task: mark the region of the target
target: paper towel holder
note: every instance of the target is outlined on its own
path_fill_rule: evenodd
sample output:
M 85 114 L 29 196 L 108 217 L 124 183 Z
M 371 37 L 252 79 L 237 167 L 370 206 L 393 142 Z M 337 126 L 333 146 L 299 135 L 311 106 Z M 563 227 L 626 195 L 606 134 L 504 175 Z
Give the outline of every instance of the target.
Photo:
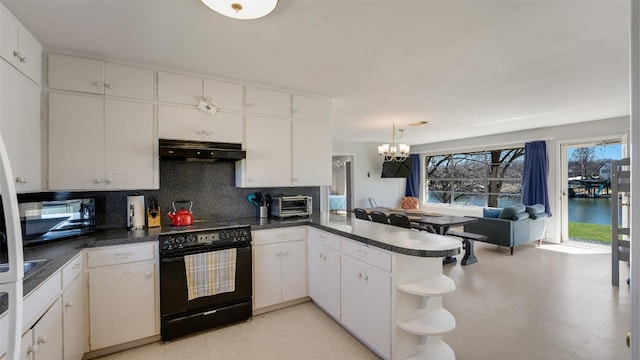
M 143 229 L 145 225 L 145 219 L 146 215 L 145 210 L 145 204 L 144 195 L 137 195 L 133 195 L 127 196 L 127 227 L 131 230 L 136 230 Z

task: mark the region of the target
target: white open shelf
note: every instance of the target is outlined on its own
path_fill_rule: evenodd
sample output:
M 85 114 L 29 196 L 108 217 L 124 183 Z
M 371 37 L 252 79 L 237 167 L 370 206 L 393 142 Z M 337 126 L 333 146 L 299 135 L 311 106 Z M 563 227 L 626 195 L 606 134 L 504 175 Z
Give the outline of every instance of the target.
M 426 359 L 449 360 L 455 360 L 455 355 L 453 350 L 445 343 L 441 341 L 439 341 L 427 345 L 424 349 L 404 359 L 407 360 L 422 360 Z
M 441 307 L 428 312 L 418 317 L 398 324 L 398 327 L 408 332 L 415 334 L 424 336 L 441 335 L 455 329 L 456 323 L 454 316 L 449 312 Z
M 442 274 L 438 274 L 429 278 L 415 282 L 399 285 L 398 289 L 406 293 L 422 296 L 434 296 L 441 295 L 453 292 L 456 286 L 452 279 Z

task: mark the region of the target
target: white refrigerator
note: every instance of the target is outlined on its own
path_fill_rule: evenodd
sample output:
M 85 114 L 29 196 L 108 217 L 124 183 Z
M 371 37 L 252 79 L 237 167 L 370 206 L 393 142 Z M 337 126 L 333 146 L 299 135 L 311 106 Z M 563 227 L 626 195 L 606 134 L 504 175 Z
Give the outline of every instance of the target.
M 0 270 L 0 295 L 8 299 L 8 310 L 0 315 L 0 357 L 4 360 L 19 360 L 23 309 L 22 305 L 23 297 L 23 262 L 22 241 L 18 205 L 13 176 L 4 142 L 0 135 L 0 205 L 2 209 L 0 217 L 4 219 L 4 228 L 0 220 Z M 6 352 L 5 357 L 1 355 Z

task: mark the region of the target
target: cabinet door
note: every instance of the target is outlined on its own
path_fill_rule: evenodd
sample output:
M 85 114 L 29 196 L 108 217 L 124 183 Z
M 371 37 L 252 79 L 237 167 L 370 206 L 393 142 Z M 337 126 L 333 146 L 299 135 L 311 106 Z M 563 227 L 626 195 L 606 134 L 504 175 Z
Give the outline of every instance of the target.
M 104 110 L 104 100 L 96 98 L 65 94 L 49 93 L 49 189 L 53 190 L 84 189 L 104 189 L 104 128 L 103 124 Z
M 113 64 L 109 63 L 105 63 L 105 95 L 151 100 L 153 100 L 154 95 L 153 88 L 153 70 L 149 69 Z
M 290 120 L 282 119 L 274 119 L 246 116 L 245 147 L 247 158 L 245 162 L 245 186 L 255 187 L 276 186 L 290 186 L 291 182 L 291 127 Z
M 214 142 L 239 143 L 243 143 L 243 128 L 244 130 L 242 115 L 240 114 L 222 112 L 218 111 L 215 116 L 210 116 L 206 114 L 202 116 L 204 140 Z
M 48 59 L 48 88 L 55 89 L 100 94 L 104 94 L 104 65 L 103 61 L 53 54 L 49 54 Z
M 281 249 L 279 244 L 266 245 L 254 246 L 253 250 L 254 262 L 254 308 L 256 309 L 280 303 L 282 299 L 281 293 L 282 287 Z
M 5 60 L 17 67 L 19 63 L 18 52 L 18 31 L 19 23 L 15 17 L 2 5 L 0 5 L 0 48 L 0 54 Z
M 291 117 L 291 95 L 280 91 L 250 87 L 246 87 L 246 111 L 252 113 Z
M 324 301 L 325 294 L 324 285 L 325 270 L 324 255 L 326 247 L 319 244 L 314 241 L 310 241 L 309 244 L 308 266 L 309 272 L 308 276 L 309 280 L 308 286 L 309 294 L 313 301 L 324 308 L 325 304 Z
M 364 265 L 364 298 L 363 309 L 364 307 L 363 331 L 362 336 L 365 341 L 385 357 L 390 359 L 391 347 L 391 276 L 369 265 Z
M 63 311 L 63 351 L 65 360 L 78 360 L 82 359 L 84 352 L 84 343 L 85 339 L 84 330 L 84 315 L 82 287 L 82 277 L 77 277 L 62 295 Z
M 22 72 L 36 83 L 41 84 L 41 72 L 42 52 L 42 48 L 38 41 L 21 25 L 18 30 L 18 41 L 19 49 L 22 59 L 21 58 L 19 68 Z
M 340 309 L 341 303 L 341 255 L 335 251 L 327 248 L 325 251 L 323 279 L 324 299 L 324 309 L 336 319 L 340 319 L 341 315 Z
M 364 309 L 363 305 L 364 299 L 364 280 L 362 276 L 362 263 L 347 256 L 342 256 L 341 283 L 341 320 L 344 325 L 360 336 L 362 333 L 362 323 L 364 315 Z
M 91 351 L 155 335 L 156 321 L 155 298 L 155 282 L 154 278 L 155 266 L 153 261 L 94 269 L 89 272 L 89 304 Z
M 107 189 L 145 189 L 154 187 L 154 142 L 153 111 L 152 104 L 115 100 L 105 100 L 105 185 Z
M 158 105 L 158 136 L 162 139 L 171 139 L 186 140 L 203 141 L 204 131 L 202 127 L 204 113 L 194 108 L 187 108 L 163 105 Z
M 331 110 L 330 100 L 326 98 L 316 97 L 304 95 L 292 94 L 292 114 L 295 119 L 314 120 L 325 122 L 329 122 L 330 118 Z
M 204 79 L 204 97 L 210 98 L 213 105 L 222 109 L 237 110 L 241 112 L 243 103 L 243 90 L 242 85 L 233 83 L 209 79 Z
M 39 346 L 35 353 L 34 360 L 58 360 L 63 358 L 62 320 L 62 314 L 61 301 L 59 298 L 36 324 L 33 328 L 33 343 Z
M 0 127 L 9 157 L 16 183 L 16 191 L 21 192 L 36 192 L 41 190 L 41 131 L 40 108 L 40 88 L 6 62 L 0 62 L 1 93 L 0 112 L 1 120 Z
M 198 105 L 203 93 L 203 80 L 200 78 L 189 76 L 163 72 L 158 72 L 158 101 L 190 105 Z
M 293 121 L 292 149 L 292 184 L 295 186 L 310 186 L 331 185 L 331 160 L 332 150 L 330 125 L 326 124 L 297 122 Z
M 307 266 L 306 257 L 306 241 L 302 241 L 290 242 L 281 244 L 282 274 L 282 302 L 288 301 L 301 298 L 307 296 L 307 277 L 306 270 Z

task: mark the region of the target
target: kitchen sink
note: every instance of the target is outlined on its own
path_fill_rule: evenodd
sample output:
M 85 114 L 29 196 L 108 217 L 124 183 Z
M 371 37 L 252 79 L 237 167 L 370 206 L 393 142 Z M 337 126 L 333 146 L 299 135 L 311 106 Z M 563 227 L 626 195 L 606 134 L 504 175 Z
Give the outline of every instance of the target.
M 48 259 L 40 259 L 36 260 L 30 260 L 24 261 L 24 277 L 25 279 L 35 272 L 35 271 L 43 266 L 51 260 Z M 0 264 L 0 272 L 6 272 L 8 269 L 8 264 L 4 263 L 6 264 Z

